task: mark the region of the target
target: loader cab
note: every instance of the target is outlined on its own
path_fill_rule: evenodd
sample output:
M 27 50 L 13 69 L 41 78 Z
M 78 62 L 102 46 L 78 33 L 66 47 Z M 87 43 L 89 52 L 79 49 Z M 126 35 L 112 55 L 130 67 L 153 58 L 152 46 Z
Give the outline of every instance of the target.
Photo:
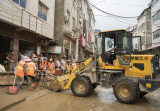
M 136 52 L 141 49 L 140 44 L 141 43 L 140 36 L 138 37 L 132 37 L 132 33 L 122 29 L 118 30 L 117 30 L 101 32 L 100 31 L 99 36 L 103 37 L 102 38 L 102 62 L 108 65 L 108 61 L 109 62 L 109 66 L 116 66 L 118 68 L 123 68 L 120 66 L 130 66 L 131 57 L 131 53 L 134 53 L 136 50 Z M 108 67 L 106 68 L 110 68 L 112 67 Z M 115 50 L 112 50 L 113 49 Z

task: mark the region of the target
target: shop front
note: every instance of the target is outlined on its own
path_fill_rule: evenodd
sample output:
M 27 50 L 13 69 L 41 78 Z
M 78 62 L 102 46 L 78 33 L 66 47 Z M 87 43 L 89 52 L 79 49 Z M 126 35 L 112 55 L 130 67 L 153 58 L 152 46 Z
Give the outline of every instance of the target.
M 13 39 L 5 36 L 0 35 L 0 64 L 5 67 L 6 71 L 8 71 L 8 62 L 6 58 L 12 48 L 12 43 Z
M 24 41 L 20 40 L 19 43 L 19 51 L 22 55 L 25 51 L 26 53 L 26 54 L 29 58 L 31 55 L 31 53 L 36 53 L 36 44 L 31 42 Z M 20 58 L 19 59 L 20 61 Z

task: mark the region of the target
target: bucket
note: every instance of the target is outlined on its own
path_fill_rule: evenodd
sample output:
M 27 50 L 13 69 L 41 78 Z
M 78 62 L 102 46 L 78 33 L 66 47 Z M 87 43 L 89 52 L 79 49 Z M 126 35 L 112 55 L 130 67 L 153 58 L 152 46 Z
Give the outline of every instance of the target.
M 8 92 L 11 94 L 16 94 L 18 89 L 18 87 L 16 86 L 9 86 L 8 88 Z
M 56 69 L 55 71 L 55 75 L 60 75 L 61 74 L 61 70 L 60 69 Z
M 54 79 L 48 87 L 48 89 L 52 91 L 56 91 L 63 90 L 66 84 L 68 83 L 69 79 L 69 74 L 61 76 L 57 77 L 56 75 Z

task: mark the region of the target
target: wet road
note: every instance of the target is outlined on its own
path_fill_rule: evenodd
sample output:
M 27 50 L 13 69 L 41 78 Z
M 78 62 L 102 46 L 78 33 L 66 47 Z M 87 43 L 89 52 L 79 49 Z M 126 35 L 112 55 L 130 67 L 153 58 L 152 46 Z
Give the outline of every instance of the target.
M 89 97 L 77 97 L 72 94 L 71 90 L 62 91 L 58 92 L 52 92 L 45 90 L 41 90 L 46 92 L 41 96 L 33 100 L 26 100 L 8 109 L 8 111 L 53 111 L 160 111 L 160 94 L 158 94 L 160 91 L 160 90 L 150 94 L 148 94 L 144 97 L 139 99 L 139 101 L 135 104 L 131 105 L 125 104 L 123 104 L 117 101 L 113 93 L 112 89 L 103 89 L 99 87 L 97 87 Z

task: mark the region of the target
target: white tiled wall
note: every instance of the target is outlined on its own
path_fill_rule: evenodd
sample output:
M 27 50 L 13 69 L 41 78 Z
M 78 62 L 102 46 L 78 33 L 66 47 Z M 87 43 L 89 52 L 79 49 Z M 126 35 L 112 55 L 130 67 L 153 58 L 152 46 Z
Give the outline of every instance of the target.
M 55 5 L 55 0 L 40 0 L 46 7 L 48 7 L 47 17 L 47 21 L 45 21 L 38 17 L 38 8 L 39 0 L 30 0 L 26 0 L 26 7 L 25 9 L 20 6 L 12 1 L 13 0 L 0 0 L 0 19 L 10 23 L 14 25 L 16 25 L 20 27 L 23 27 L 41 35 L 47 37 L 51 39 L 54 39 L 54 23 Z

